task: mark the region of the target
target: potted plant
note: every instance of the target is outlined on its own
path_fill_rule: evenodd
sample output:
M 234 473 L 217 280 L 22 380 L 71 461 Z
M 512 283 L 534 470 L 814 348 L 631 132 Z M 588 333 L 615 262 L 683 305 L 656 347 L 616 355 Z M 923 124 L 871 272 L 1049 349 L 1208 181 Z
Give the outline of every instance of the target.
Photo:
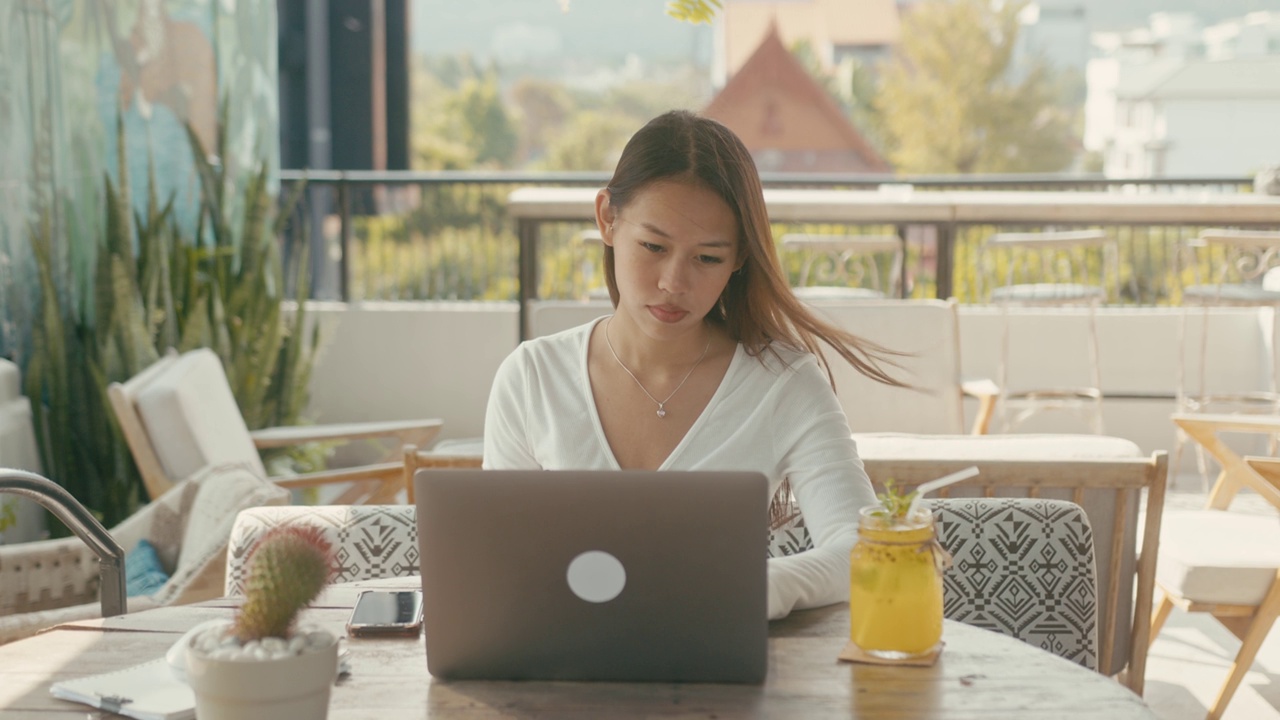
M 186 677 L 195 695 L 197 716 L 202 720 L 323 720 L 327 715 L 330 690 L 338 668 L 338 640 L 332 633 L 315 626 L 294 626 L 298 613 L 316 598 L 329 579 L 333 563 L 331 546 L 315 528 L 280 527 L 266 533 L 251 552 L 244 602 L 234 620 L 193 634 L 186 649 Z

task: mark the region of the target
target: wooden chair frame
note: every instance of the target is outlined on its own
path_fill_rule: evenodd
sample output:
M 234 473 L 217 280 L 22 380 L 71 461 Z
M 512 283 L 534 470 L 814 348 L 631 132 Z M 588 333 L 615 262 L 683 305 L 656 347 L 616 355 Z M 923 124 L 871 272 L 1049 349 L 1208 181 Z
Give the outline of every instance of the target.
M 437 453 L 419 450 L 417 446 L 407 443 L 403 448 L 402 481 L 407 491 L 407 503 L 411 505 L 415 504 L 415 493 L 413 479 L 414 475 L 418 469 L 431 468 L 468 468 L 479 469 L 482 465 L 482 456 L 471 454 L 455 454 Z
M 1155 640 L 1174 607 L 1187 612 L 1208 612 L 1241 641 L 1241 648 L 1232 662 L 1231 668 L 1207 716 L 1208 720 L 1221 718 L 1280 613 L 1280 568 L 1276 568 L 1276 578 L 1262 601 L 1256 605 L 1242 605 L 1195 602 L 1172 593 L 1166 587 L 1160 586 L 1160 598 L 1152 619 L 1150 642 Z M 1206 506 L 1209 510 L 1226 511 L 1232 499 L 1243 488 L 1252 489 L 1280 511 L 1280 458 L 1248 456 L 1243 459 L 1248 472 L 1223 473 L 1210 495 Z
M 134 399 L 141 390 L 179 360 L 178 352 L 171 350 L 158 361 L 123 383 L 115 382 L 108 385 L 107 394 L 123 435 L 139 470 L 149 497 L 155 500 L 182 479 L 168 477 L 134 404 Z M 401 444 L 411 442 L 426 444 L 432 441 L 442 428 L 442 421 L 435 419 L 267 428 L 249 432 L 255 447 L 259 449 L 287 447 L 312 442 L 350 441 L 359 439 L 394 438 Z M 394 502 L 403 478 L 400 462 L 383 463 L 279 477 L 267 478 L 281 487 L 291 489 L 322 487 L 340 483 L 351 485 L 329 504 L 384 504 Z
M 930 480 L 975 464 L 981 469 L 978 476 L 944 489 L 936 497 L 945 498 L 979 494 L 983 497 L 1064 497 L 1084 507 L 1093 525 L 1098 561 L 1107 565 L 1099 568 L 1099 672 L 1116 677 L 1137 694 L 1143 694 L 1160 527 L 1167 482 L 1168 461 L 1166 452 L 1158 451 L 1148 457 L 1091 459 L 1012 460 L 978 460 L 864 459 L 865 468 L 879 490 L 891 478 L 897 487 L 912 488 Z M 1114 659 L 1121 606 L 1121 592 L 1134 591 L 1128 653 L 1123 663 L 1117 664 Z M 1130 516 L 1136 518 L 1142 490 L 1147 494 L 1139 554 L 1137 527 L 1131 527 Z M 1091 508 L 1112 507 L 1111 523 L 1104 523 Z M 1133 555 L 1134 578 L 1125 578 L 1126 555 Z

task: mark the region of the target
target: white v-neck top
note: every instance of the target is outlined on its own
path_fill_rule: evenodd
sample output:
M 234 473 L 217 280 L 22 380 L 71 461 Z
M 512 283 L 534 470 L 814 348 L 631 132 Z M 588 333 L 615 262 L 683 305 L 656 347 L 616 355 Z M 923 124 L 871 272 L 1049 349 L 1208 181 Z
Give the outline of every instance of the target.
M 767 352 L 753 358 L 739 345 L 721 383 L 702 413 L 659 470 L 753 470 L 767 475 L 772 492 L 788 477 L 815 549 L 795 555 L 769 559 L 769 619 L 781 618 L 796 608 L 815 607 L 849 599 L 849 554 L 856 540 L 859 509 L 876 501 L 845 416 L 824 372 L 813 355 L 779 348 L 780 359 Z M 500 366 L 491 390 L 484 428 L 484 468 L 492 469 L 620 469 L 602 429 L 587 371 L 588 339 L 597 321 L 522 343 Z

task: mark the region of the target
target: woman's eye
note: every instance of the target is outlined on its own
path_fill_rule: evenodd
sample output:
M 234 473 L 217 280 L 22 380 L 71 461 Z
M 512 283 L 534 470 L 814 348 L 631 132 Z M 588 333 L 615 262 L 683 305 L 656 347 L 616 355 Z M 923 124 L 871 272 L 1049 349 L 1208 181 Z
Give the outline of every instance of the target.
M 719 264 L 724 262 L 723 258 L 717 256 L 705 255 L 699 256 L 699 261 L 705 264 Z
M 663 248 L 659 245 L 654 243 L 646 242 L 641 242 L 641 246 L 645 249 L 651 252 L 661 252 Z

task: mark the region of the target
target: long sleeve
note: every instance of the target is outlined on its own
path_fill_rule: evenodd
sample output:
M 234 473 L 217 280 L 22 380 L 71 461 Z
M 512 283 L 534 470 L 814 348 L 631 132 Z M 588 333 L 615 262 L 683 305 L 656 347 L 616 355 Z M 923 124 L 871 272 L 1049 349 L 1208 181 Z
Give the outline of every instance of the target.
M 834 393 L 815 361 L 800 364 L 781 390 L 774 435 L 775 451 L 781 459 L 780 473 L 790 480 L 792 490 L 814 543 L 812 551 L 769 560 L 769 595 L 768 610 L 770 619 L 782 618 L 794 609 L 821 606 L 849 599 L 849 556 L 856 539 L 860 508 L 875 503 L 874 493 L 852 439 L 845 416 Z
M 519 347 L 500 366 L 491 389 L 485 417 L 483 440 L 483 469 L 537 469 L 541 467 L 537 461 L 529 441 L 527 407 L 527 398 L 530 391 L 526 355 Z

